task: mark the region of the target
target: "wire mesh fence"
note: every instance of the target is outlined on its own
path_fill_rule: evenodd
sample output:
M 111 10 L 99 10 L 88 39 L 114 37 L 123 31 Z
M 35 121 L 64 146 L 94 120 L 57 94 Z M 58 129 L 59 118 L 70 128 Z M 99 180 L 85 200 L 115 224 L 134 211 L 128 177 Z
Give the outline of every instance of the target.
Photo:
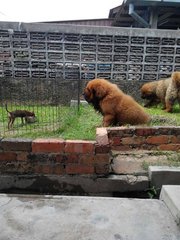
M 0 137 L 17 136 L 23 136 L 23 133 L 34 132 L 34 133 L 52 131 L 56 131 L 60 126 L 61 120 L 63 116 L 64 112 L 64 108 L 72 105 L 78 112 L 81 94 L 80 82 L 78 79 L 69 81 L 68 80 L 64 81 L 58 78 L 50 79 L 30 79 L 20 78 L 16 79 L 12 78 L 3 78 L 0 82 L 0 92 L 1 90 L 0 98 Z M 35 117 L 32 117 L 32 113 L 34 113 Z

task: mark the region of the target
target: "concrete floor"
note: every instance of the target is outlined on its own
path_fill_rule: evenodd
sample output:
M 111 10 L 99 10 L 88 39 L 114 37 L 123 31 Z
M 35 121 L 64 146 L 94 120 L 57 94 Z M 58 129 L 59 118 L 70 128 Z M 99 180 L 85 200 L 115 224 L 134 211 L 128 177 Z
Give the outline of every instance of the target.
M 0 240 L 47 240 L 133 240 L 180 240 L 180 229 L 176 223 L 171 213 L 163 201 L 159 200 L 141 199 L 134 199 L 95 197 L 48 196 L 16 195 L 10 195 L 0 194 Z

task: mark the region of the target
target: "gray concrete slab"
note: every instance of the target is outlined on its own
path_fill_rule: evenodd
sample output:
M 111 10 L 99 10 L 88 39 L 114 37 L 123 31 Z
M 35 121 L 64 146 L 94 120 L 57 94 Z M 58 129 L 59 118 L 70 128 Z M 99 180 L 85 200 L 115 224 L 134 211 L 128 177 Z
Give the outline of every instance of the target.
M 180 225 L 180 186 L 172 185 L 164 185 L 162 188 L 160 196 L 160 199 L 163 200 L 171 212 L 175 219 L 178 225 Z
M 133 199 L 94 197 L 48 196 L 12 195 L 3 195 L 0 195 L 0 240 L 16 239 L 21 240 L 61 240 L 110 240 L 180 240 L 180 230 L 169 210 L 163 201 L 147 199 L 148 200 L 138 199 Z

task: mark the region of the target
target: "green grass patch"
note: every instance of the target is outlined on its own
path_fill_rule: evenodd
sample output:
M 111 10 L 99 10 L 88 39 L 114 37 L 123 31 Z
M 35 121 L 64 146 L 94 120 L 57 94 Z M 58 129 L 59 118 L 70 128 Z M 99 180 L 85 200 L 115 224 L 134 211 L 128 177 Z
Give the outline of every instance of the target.
M 26 109 L 30 111 L 34 111 L 37 117 L 37 123 L 21 125 L 21 119 L 17 118 L 14 123 L 13 129 L 8 130 L 7 125 L 8 122 L 7 113 L 4 106 L 0 108 L 0 129 L 1 137 L 22 137 L 26 138 L 49 137 L 56 137 L 66 139 L 75 139 L 94 140 L 96 135 L 96 128 L 102 126 L 102 115 L 96 112 L 92 106 L 88 105 L 85 106 L 81 105 L 78 112 L 77 107 L 59 106 L 22 106 L 18 107 L 10 105 L 8 108 L 9 110 L 22 109 Z M 151 115 L 153 119 L 149 126 L 180 126 L 180 116 L 179 105 L 176 105 L 173 113 L 167 113 L 159 108 L 154 107 L 154 108 L 145 109 L 145 111 Z
M 163 110 L 161 110 L 161 106 L 156 107 L 148 108 L 145 109 L 147 113 L 149 113 L 152 117 L 152 122 L 149 124 L 152 126 L 179 126 L 180 124 L 180 108 L 178 104 L 176 104 L 173 109 L 173 113 L 168 113 Z
M 25 109 L 30 111 L 34 111 L 37 117 L 37 122 L 31 124 L 27 124 L 21 125 L 21 118 L 16 118 L 12 129 L 8 130 L 7 126 L 8 122 L 8 116 L 6 111 L 4 107 L 0 107 L 0 128 L 1 136 L 6 137 L 22 137 L 27 138 L 48 137 L 56 137 L 66 139 L 75 139 L 94 140 L 96 133 L 96 128 L 100 126 L 102 121 L 102 116 L 94 111 L 93 107 L 88 105 L 86 106 L 80 106 L 79 111 L 78 111 L 77 107 L 73 107 L 61 106 L 57 107 L 49 106 L 22 106 L 18 109 Z M 9 110 L 11 111 L 19 108 L 15 106 L 11 106 Z
M 101 126 L 102 117 L 100 114 L 96 113 L 92 107 L 88 106 L 80 106 L 80 108 L 78 112 L 76 108 L 69 108 L 66 113 L 66 114 L 62 116 L 61 114 L 60 119 L 60 127 L 57 131 L 57 133 L 65 139 L 79 139 L 90 140 L 95 139 L 96 132 L 96 128 L 100 126 Z

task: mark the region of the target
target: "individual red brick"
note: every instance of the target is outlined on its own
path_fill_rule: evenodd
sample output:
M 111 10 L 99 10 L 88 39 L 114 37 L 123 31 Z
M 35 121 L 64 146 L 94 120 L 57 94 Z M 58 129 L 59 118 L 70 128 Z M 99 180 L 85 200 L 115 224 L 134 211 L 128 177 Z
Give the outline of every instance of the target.
M 74 140 L 67 140 L 65 146 L 65 152 L 68 153 L 94 153 L 95 147 L 95 143 L 94 141 L 90 141 Z
M 180 145 L 180 136 L 169 136 L 169 142 L 172 143 L 178 144 L 179 143 Z
M 28 159 L 28 157 L 27 157 L 29 153 L 25 152 L 17 152 L 17 160 L 20 161 L 27 161 Z
M 159 135 L 178 135 L 180 132 L 180 128 L 179 127 L 171 126 L 159 126 L 157 127 L 156 127 L 158 131 Z
M 153 128 L 137 128 L 135 132 L 136 135 L 139 136 L 150 136 L 154 135 L 157 131 L 157 129 Z
M 54 166 L 50 165 L 46 164 L 48 165 L 43 165 L 41 166 L 41 170 L 42 174 L 52 174 L 53 172 L 53 167 Z
M 79 157 L 79 164 L 82 165 L 94 165 L 94 154 L 80 154 Z
M 169 141 L 169 136 L 165 135 L 160 135 L 162 136 L 149 136 L 146 141 L 148 144 L 167 144 Z
M 110 139 L 110 144 L 115 146 L 118 145 L 116 146 L 121 145 L 121 141 L 122 137 L 114 137 Z
M 121 130 L 125 128 L 123 127 L 111 127 L 113 128 L 110 127 L 108 128 L 107 129 L 108 138 L 117 137 L 121 136 L 123 131 Z
M 98 174 L 108 174 L 110 171 L 110 166 L 107 164 L 102 165 L 96 164 L 95 167 L 95 173 Z
M 145 150 L 157 150 L 158 145 L 144 144 L 140 146 L 140 149 Z
M 67 158 L 66 157 L 64 154 L 57 154 L 56 156 L 56 160 L 55 161 L 59 163 L 65 163 Z
M 159 146 L 159 150 L 168 151 L 180 151 L 180 144 L 163 144 Z
M 4 151 L 23 151 L 30 152 L 31 150 L 31 145 L 32 141 L 31 139 L 15 138 L 6 138 L 1 141 L 1 147 L 2 147 Z
M 33 168 L 34 173 L 37 174 L 41 174 L 42 172 L 42 165 L 36 164 Z
M 52 156 L 49 154 L 47 153 L 31 153 L 29 154 L 28 155 L 28 161 L 32 163 L 36 163 L 40 162 L 43 163 L 47 163 L 49 160 L 49 155 L 50 155 L 51 162 L 52 160 Z
M 60 164 L 55 164 L 57 165 L 53 166 L 53 174 L 60 175 L 65 174 L 65 170 L 64 166 Z
M 84 165 L 74 164 L 70 164 L 66 166 L 66 173 L 69 174 L 94 174 L 94 166 Z
M 95 165 L 96 163 L 105 164 L 109 164 L 110 162 L 110 155 L 108 154 L 96 154 L 94 158 Z
M 3 173 L 7 174 L 11 173 L 16 174 L 32 174 L 33 170 L 32 172 L 32 166 L 26 162 L 22 162 L 21 160 L 21 162 L 15 161 L 10 161 L 6 163 L 3 169 L 1 169 Z
M 110 145 L 101 145 L 95 144 L 95 154 L 100 153 L 109 153 L 111 148 Z
M 135 129 L 137 128 L 133 127 L 127 127 L 121 126 L 123 127 L 117 127 L 107 128 L 108 137 L 111 138 L 111 137 L 120 136 L 118 137 L 127 136 L 133 136 L 135 132 Z
M 37 139 L 32 142 L 32 152 L 62 152 L 64 151 L 64 147 L 65 143 L 64 140 L 58 139 Z
M 65 164 L 74 163 L 78 163 L 79 161 L 79 154 L 75 153 L 68 153 L 70 154 L 66 154 L 66 160 Z
M 170 132 L 171 136 L 172 135 L 180 136 L 180 126 L 176 126 L 175 128 L 175 126 L 171 126 L 170 130 L 169 129 L 168 134 Z
M 17 154 L 14 152 L 0 152 L 0 161 L 16 161 L 17 159 Z
M 123 145 L 119 146 L 111 146 L 111 150 L 120 151 L 127 151 L 132 150 L 131 146 L 129 145 Z
M 122 138 L 121 141 L 122 145 L 136 145 L 143 144 L 145 140 L 143 137 L 125 137 L 127 138 Z

